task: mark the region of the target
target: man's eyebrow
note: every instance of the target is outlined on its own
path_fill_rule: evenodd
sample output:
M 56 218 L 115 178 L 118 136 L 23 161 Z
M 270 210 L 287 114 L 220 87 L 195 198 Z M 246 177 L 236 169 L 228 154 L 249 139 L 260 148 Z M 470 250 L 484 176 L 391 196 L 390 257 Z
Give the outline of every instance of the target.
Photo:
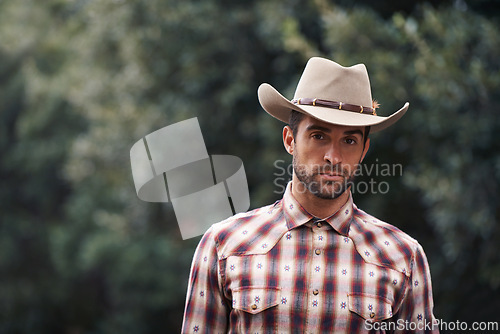
M 332 131 L 329 128 L 314 124 L 313 124 L 306 126 L 306 131 L 321 131 L 326 133 L 330 133 Z
M 361 130 L 357 129 L 353 130 L 349 130 L 344 132 L 345 135 L 352 135 L 359 134 L 363 139 L 364 134 Z
M 332 130 L 326 127 L 314 124 L 313 124 L 306 126 L 306 131 L 321 131 L 326 133 L 330 133 Z M 363 139 L 364 135 L 364 132 L 359 129 L 356 129 L 352 130 L 348 130 L 344 131 L 344 135 L 354 135 L 359 134 Z

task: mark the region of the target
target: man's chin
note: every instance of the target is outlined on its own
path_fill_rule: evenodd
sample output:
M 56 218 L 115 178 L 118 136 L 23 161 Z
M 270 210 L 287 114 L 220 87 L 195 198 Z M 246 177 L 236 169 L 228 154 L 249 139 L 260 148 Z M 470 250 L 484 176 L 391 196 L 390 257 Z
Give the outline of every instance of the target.
M 338 186 L 333 186 L 334 189 L 328 190 L 323 188 L 318 190 L 312 189 L 310 191 L 312 194 L 318 198 L 332 200 L 337 198 L 344 194 L 346 190 L 346 187 L 336 185 Z

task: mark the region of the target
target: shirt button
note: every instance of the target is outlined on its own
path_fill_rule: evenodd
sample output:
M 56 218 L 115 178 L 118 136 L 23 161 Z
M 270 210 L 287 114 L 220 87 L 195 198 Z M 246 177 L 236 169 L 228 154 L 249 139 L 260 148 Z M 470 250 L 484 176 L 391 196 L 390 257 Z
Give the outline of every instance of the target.
M 313 294 L 316 295 L 320 294 L 319 293 L 319 291 L 320 290 L 317 289 L 313 290 Z
M 375 313 L 373 312 L 370 313 L 370 318 L 374 318 L 375 317 Z
M 322 227 L 322 223 L 321 222 L 317 222 L 317 227 L 320 228 Z
M 320 249 L 316 249 L 315 252 L 316 255 L 320 255 L 321 254 L 321 250 Z
M 256 310 L 257 309 L 257 305 L 255 304 L 254 304 L 251 306 L 252 310 Z

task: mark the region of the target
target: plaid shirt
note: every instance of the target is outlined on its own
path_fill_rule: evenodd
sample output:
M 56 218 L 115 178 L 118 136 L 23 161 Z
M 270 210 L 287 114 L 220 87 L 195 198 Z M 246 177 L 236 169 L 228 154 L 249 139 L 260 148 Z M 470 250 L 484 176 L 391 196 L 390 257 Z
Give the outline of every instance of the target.
M 424 252 L 419 243 L 395 227 L 366 214 L 354 205 L 351 197 L 337 213 L 325 220 L 318 220 L 305 211 L 292 195 L 290 183 L 282 199 L 274 204 L 232 217 L 211 227 L 202 238 L 193 258 L 184 317 L 182 333 L 366 333 L 403 332 L 436 333 L 438 329 L 430 327 L 434 320 L 430 272 Z

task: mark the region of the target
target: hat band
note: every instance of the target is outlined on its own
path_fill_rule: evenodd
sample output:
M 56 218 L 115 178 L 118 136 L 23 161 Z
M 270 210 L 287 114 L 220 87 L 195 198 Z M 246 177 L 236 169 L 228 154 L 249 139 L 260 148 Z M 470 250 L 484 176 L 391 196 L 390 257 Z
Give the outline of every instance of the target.
M 300 98 L 298 99 L 293 99 L 291 102 L 297 105 L 308 105 L 325 107 L 334 109 L 350 111 L 350 112 L 363 113 L 374 115 L 376 115 L 375 108 L 356 105 L 341 102 L 325 100 L 314 98 Z

